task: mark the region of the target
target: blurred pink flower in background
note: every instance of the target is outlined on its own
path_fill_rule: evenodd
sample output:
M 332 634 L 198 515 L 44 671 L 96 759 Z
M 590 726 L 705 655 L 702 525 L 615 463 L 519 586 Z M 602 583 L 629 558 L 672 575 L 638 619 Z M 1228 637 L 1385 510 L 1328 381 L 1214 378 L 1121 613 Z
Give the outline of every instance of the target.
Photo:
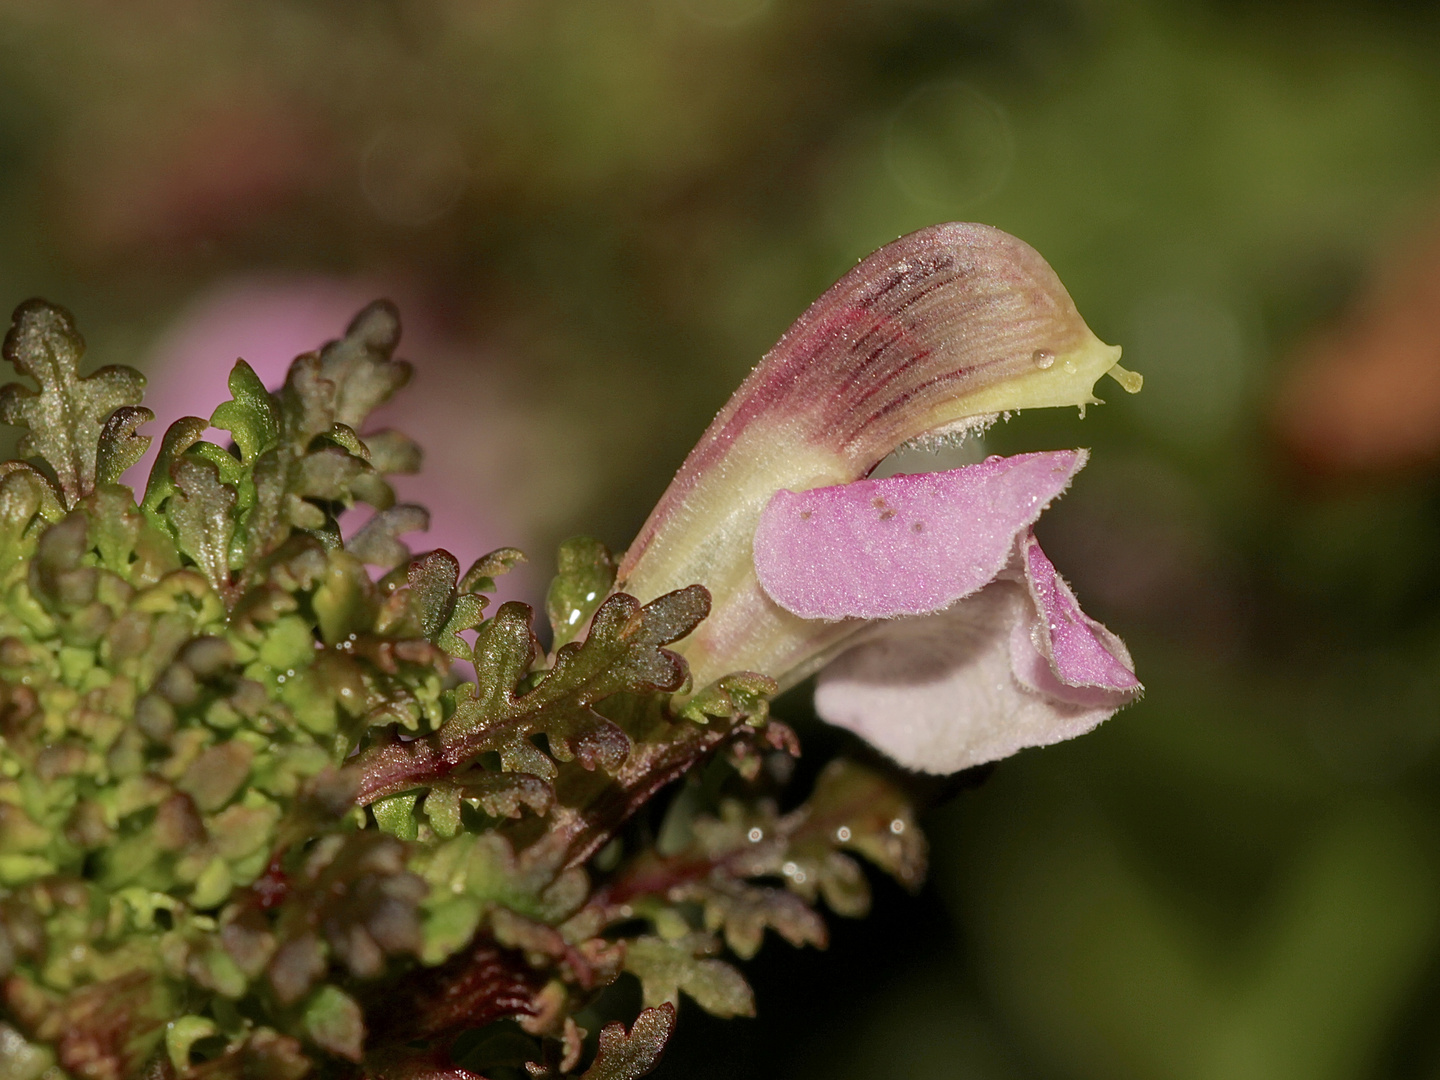
M 404 321 L 399 355 L 415 363 L 415 375 L 408 387 L 376 412 L 366 430 L 394 427 L 416 439 L 425 451 L 424 465 L 417 475 L 391 477 L 400 502 L 420 503 L 431 511 L 430 531 L 403 538 L 415 553 L 445 547 L 465 565 L 499 546 L 525 547 L 533 533 L 532 518 L 513 478 L 530 468 L 533 423 L 515 404 L 498 400 L 493 376 L 500 359 L 478 344 L 457 339 L 424 314 L 425 304 L 390 285 L 317 275 L 230 278 L 202 292 L 157 341 L 145 366 L 149 379 L 145 403 L 157 414 L 148 433 L 158 436 L 182 415 L 209 417 L 217 404 L 228 399 L 227 376 L 237 357 L 245 359 L 269 388 L 278 389 L 293 358 L 341 335 L 355 313 L 380 295 L 398 299 Z M 502 599 L 525 598 L 537 590 L 524 567 L 499 583 Z M 125 482 L 142 491 L 161 440 L 157 436 L 145 457 L 126 474 Z M 370 516 L 370 508 L 359 506 L 342 516 L 342 531 L 351 535 Z M 225 444 L 229 434 L 212 429 L 206 438 Z
M 1435 332 L 1440 308 L 1440 219 L 1432 209 L 1429 220 L 1411 230 L 1372 272 L 1370 281 L 1335 320 L 1310 333 L 1297 349 L 1293 365 L 1284 373 L 1273 411 L 1280 439 L 1300 463 L 1317 473 L 1380 472 L 1432 465 L 1440 458 L 1440 336 Z

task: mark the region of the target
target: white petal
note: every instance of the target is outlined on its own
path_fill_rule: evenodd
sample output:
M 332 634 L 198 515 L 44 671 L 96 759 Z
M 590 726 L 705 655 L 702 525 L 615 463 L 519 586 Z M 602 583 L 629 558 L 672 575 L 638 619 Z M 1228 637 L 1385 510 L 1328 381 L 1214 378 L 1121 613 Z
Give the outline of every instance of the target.
M 907 768 L 942 775 L 1006 757 L 1023 748 L 1053 744 L 1089 732 L 1134 695 L 1118 700 L 1116 693 L 1065 686 L 1051 673 L 1048 659 L 1034 647 L 1032 633 L 1038 617 L 1028 589 L 1017 582 L 998 581 L 938 614 L 877 624 L 856 646 L 846 651 L 820 674 L 815 695 L 816 710 L 822 718 L 857 734 Z M 1036 690 L 1021 684 L 1016 671 L 1021 671 Z

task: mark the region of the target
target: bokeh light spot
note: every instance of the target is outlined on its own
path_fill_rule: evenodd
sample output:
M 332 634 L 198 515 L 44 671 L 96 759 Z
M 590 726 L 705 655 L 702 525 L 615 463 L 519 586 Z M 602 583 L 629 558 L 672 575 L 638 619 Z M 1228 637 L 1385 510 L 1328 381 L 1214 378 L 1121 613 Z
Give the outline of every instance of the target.
M 1124 342 L 1127 361 L 1145 375 L 1145 392 L 1133 400 L 1138 413 L 1157 435 L 1182 443 L 1206 445 L 1228 436 L 1244 404 L 1247 388 L 1247 346 L 1244 330 L 1236 312 L 1222 301 L 1193 291 L 1158 292 L 1141 300 L 1133 310 Z
M 921 205 L 953 211 L 977 203 L 998 191 L 1009 177 L 1015 156 L 1015 137 L 1005 109 L 965 82 L 941 81 L 923 85 L 906 98 L 890 119 L 885 145 L 886 165 L 893 179 L 908 198 Z
M 466 186 L 468 172 L 462 148 L 454 135 L 441 131 L 419 129 L 410 130 L 396 126 L 383 129 L 373 137 L 363 154 L 360 167 L 361 188 L 368 204 L 380 218 L 393 224 L 408 226 L 427 225 L 443 217 L 456 205 Z

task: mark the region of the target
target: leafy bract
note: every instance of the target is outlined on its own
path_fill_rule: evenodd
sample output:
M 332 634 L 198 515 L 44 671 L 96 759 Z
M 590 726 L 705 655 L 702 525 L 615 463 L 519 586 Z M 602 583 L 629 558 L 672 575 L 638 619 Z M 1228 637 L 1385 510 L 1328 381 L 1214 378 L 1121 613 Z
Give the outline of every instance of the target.
M 708 593 L 697 585 L 643 605 L 619 593 L 600 606 L 586 640 L 561 647 L 550 670 L 538 673 L 534 685 L 524 685 L 539 654 L 527 605 L 507 602 L 479 628 L 473 650 L 477 681 L 458 690 L 453 716 L 433 734 L 409 741 L 394 737 L 376 742 L 355 764 L 363 776 L 362 799 L 369 801 L 444 779 L 464 784 L 485 774 L 477 759 L 490 752 L 498 755 L 501 769 L 553 779 L 558 762 L 577 760 L 587 769 L 617 770 L 629 753 L 630 739 L 620 727 L 593 707 L 618 694 L 668 693 L 680 688 L 686 675 L 683 660 L 663 647 L 692 630 L 708 610 Z M 447 568 L 441 578 L 421 569 L 411 587 L 421 586 L 433 632 L 440 635 L 453 621 L 453 577 Z M 540 751 L 532 739 L 544 735 L 550 754 Z
M 96 465 L 96 482 L 101 485 L 119 483 L 122 474 L 142 457 L 152 441 L 152 436 L 136 434 L 138 428 L 154 419 L 154 413 L 147 408 L 123 405 L 110 414 L 101 432 L 98 443 Z
M 0 464 L 0 978 L 0 1072 L 218 1080 L 286 1080 L 332 1075 L 470 1080 L 479 1061 L 541 1077 L 634 1080 L 655 1068 L 682 994 L 719 1016 L 749 1015 L 755 1003 L 743 976 L 721 953 L 751 957 L 769 929 L 796 945 L 825 943 L 818 901 L 845 915 L 862 911 L 868 894 L 854 852 L 913 884 L 924 860 L 908 805 L 883 777 L 840 766 L 824 772 L 811 800 L 783 815 L 776 808 L 765 763 L 799 752 L 793 732 L 768 715 L 775 682 L 752 672 L 729 673 L 692 693 L 686 662 L 671 648 L 709 614 L 710 593 L 696 584 L 642 603 L 615 588 L 615 558 L 598 540 L 567 540 L 545 603 L 553 649 L 541 650 L 527 604 L 490 604 L 496 579 L 524 558 L 515 548 L 495 550 L 466 569 L 446 550 L 413 553 L 405 540 L 429 524 L 424 508 L 396 502 L 385 476 L 419 467 L 419 448 L 400 432 L 366 430 L 370 413 L 409 379 L 409 365 L 393 358 L 400 324 L 388 303 L 369 306 L 339 339 L 299 358 L 273 393 L 242 359 L 229 374 L 230 398 L 210 414 L 169 423 L 140 502 L 119 480 L 148 447 L 139 375 L 120 368 L 79 377 L 80 340 L 64 311 L 33 301 L 18 310 L 5 354 L 41 387 L 0 390 L 0 417 L 29 427 L 22 449 L 40 460 Z M 607 1026 L 588 1070 L 576 1013 L 625 970 L 640 978 L 647 1006 L 630 1028 Z M 656 845 L 633 846 L 626 821 L 700 766 L 708 779 L 680 786 Z M 346 539 L 339 516 L 362 501 L 376 512 Z M 205 440 L 210 428 L 230 433 L 230 446 Z
M 78 372 L 85 345 L 68 310 L 33 299 L 17 307 L 3 345 L 3 355 L 21 375 L 30 376 L 39 386 L 38 392 L 15 382 L 0 389 L 0 421 L 28 429 L 18 445 L 21 455 L 39 457 L 53 470 L 66 506 L 72 507 L 95 487 L 99 439 L 107 419 L 117 408 L 139 405 L 145 381 L 138 371 L 124 366 L 106 366 L 83 378 Z
M 743 977 L 728 963 L 705 956 L 714 947 L 708 939 L 670 941 L 657 937 L 648 936 L 635 939 L 628 945 L 625 968 L 640 978 L 644 999 L 647 1005 L 677 1002 L 681 991 L 693 998 L 706 1011 L 720 1018 L 754 1015 L 754 995 Z
M 546 606 L 552 630 L 552 647 L 558 649 L 581 634 L 591 616 L 610 593 L 615 579 L 616 561 L 603 543 L 588 537 L 576 537 L 562 543 L 558 557 L 557 575 L 550 586 Z
M 228 379 L 232 400 L 220 404 L 214 411 L 210 420 L 210 426 L 231 432 L 241 453 L 241 460 L 247 464 L 274 444 L 279 434 L 279 415 L 273 396 L 268 392 L 251 367 L 242 359 L 237 361 Z
M 667 1002 L 642 1010 L 627 1034 L 623 1024 L 615 1023 L 607 1025 L 601 1030 L 599 1050 L 595 1062 L 583 1075 L 582 1080 L 634 1080 L 647 1074 L 655 1068 L 674 1029 L 676 1017 L 674 1006 Z

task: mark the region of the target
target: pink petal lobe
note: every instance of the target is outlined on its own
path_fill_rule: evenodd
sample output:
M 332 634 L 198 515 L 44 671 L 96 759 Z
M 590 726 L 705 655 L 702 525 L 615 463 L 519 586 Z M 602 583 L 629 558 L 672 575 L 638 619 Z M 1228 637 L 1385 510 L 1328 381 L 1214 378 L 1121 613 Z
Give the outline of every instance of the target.
M 946 472 L 896 476 L 798 492 L 778 491 L 765 507 L 754 537 L 755 571 L 764 590 L 779 606 L 806 619 L 879 618 L 932 613 L 982 589 L 1008 565 L 1018 540 L 1086 462 L 1087 451 L 1073 450 L 991 458 L 983 463 Z
M 1055 692 L 1060 686 L 1081 690 L 1089 689 L 1122 697 L 1117 706 L 1133 699 L 1141 689 L 1127 650 L 1117 637 L 1082 611 L 1074 595 L 1030 533 L 1020 544 L 1020 554 L 1029 591 L 1036 610 L 1036 623 L 1029 637 L 1035 650 L 1046 663 L 1050 675 L 1033 667 L 1028 678 L 1017 664 L 1016 675 L 1034 689 Z
M 1081 611 L 1075 597 L 1028 531 L 1012 546 L 1012 560 L 1000 578 L 941 612 L 922 617 L 878 623 L 819 674 L 814 700 L 819 716 L 860 736 L 904 766 L 922 772 L 949 773 L 1006 757 L 1024 748 L 1048 745 L 1087 733 L 1142 693 L 1128 652 L 1121 640 Z
M 877 624 L 870 633 L 820 673 L 814 699 L 817 713 L 827 721 L 855 733 L 906 768 L 933 774 L 947 774 L 1006 757 L 1028 747 L 1048 745 L 1087 733 L 1116 711 L 1114 705 L 1093 705 L 1057 699 L 1024 686 L 1014 675 L 1013 628 L 1033 626 L 1034 609 L 1024 588 L 1014 581 L 1000 580 L 938 614 Z M 1032 655 L 1027 632 L 1020 635 L 1021 645 Z

